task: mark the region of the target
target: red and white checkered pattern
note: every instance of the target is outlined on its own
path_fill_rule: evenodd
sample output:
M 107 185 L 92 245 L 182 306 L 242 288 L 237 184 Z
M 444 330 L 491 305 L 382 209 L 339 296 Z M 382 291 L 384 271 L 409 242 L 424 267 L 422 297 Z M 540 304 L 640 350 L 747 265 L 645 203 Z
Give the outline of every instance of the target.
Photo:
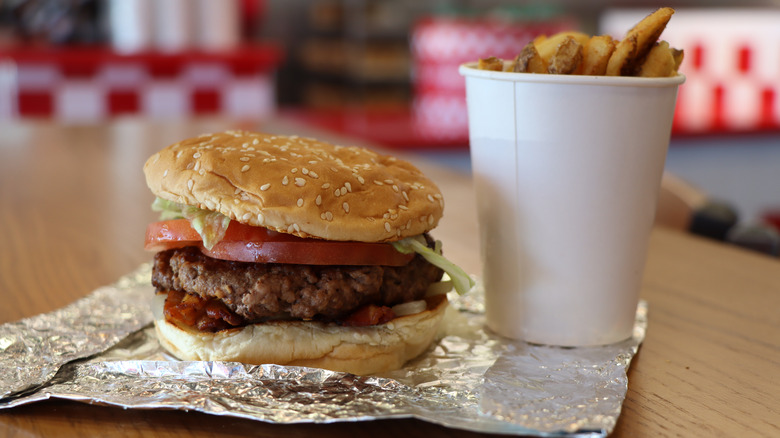
M 676 11 L 662 36 L 671 46 L 685 49 L 685 58 L 680 71 L 687 76 L 686 83 L 680 87 L 675 118 L 675 131 L 692 133 L 730 131 L 739 132 L 780 129 L 780 10 L 736 9 L 682 9 Z M 647 10 L 613 10 L 605 14 L 601 22 L 601 31 L 620 39 L 627 30 L 651 11 Z
M 136 55 L 124 56 L 100 49 L 43 51 L 30 54 L 20 49 L 0 56 L 0 117 L 52 117 L 65 122 L 92 122 L 123 114 L 136 114 L 156 118 L 171 118 L 202 114 L 220 114 L 235 118 L 261 118 L 270 115 L 275 109 L 274 68 L 280 56 L 275 50 L 247 48 L 226 53 L 182 53 L 171 56 L 157 53 L 141 53 Z
M 17 111 L 20 116 L 51 116 L 66 122 L 84 122 L 95 121 L 122 114 L 141 114 L 155 118 L 178 117 L 197 114 L 216 113 L 243 118 L 267 117 L 275 108 L 274 86 L 270 74 L 257 73 L 249 76 L 236 76 L 219 64 L 187 66 L 178 77 L 152 77 L 140 66 L 107 66 L 99 70 L 94 77 L 65 77 L 55 65 L 17 65 Z

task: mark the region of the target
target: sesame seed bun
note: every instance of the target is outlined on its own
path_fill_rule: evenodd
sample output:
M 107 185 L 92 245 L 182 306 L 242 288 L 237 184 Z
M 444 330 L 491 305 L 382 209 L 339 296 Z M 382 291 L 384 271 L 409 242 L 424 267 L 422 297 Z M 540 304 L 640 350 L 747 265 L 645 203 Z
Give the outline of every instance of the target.
M 400 368 L 406 362 L 424 352 L 436 337 L 440 323 L 444 316 L 448 303 L 446 295 L 436 295 L 426 299 L 429 308 L 422 312 L 396 318 L 384 324 L 364 327 L 348 327 L 335 324 L 310 321 L 275 321 L 216 332 L 201 332 L 169 322 L 162 315 L 163 299 L 156 299 L 154 306 L 156 332 L 161 345 L 172 354 L 181 360 L 233 361 L 252 364 L 272 363 L 282 365 L 314 367 L 362 375 L 381 373 Z
M 443 199 L 436 185 L 408 162 L 361 148 L 338 146 L 308 138 L 235 131 L 213 134 L 206 134 L 171 145 L 153 156 L 145 163 L 144 170 L 148 186 L 155 195 L 166 200 L 219 212 L 238 222 L 300 236 L 344 241 L 385 242 L 421 234 L 435 227 L 443 214 Z

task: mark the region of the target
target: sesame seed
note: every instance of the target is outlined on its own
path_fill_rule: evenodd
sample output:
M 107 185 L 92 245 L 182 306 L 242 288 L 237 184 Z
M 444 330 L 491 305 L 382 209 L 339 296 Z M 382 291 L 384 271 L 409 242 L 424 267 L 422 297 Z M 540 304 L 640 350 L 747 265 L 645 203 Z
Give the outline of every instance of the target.
M 294 230 L 294 224 L 292 224 L 288 226 L 287 231 L 288 233 L 292 233 Z
M 384 213 L 383 215 L 383 219 L 389 219 L 390 215 L 389 213 Z
M 337 197 L 341 196 L 340 195 L 340 191 L 341 190 L 337 189 L 334 191 L 334 195 Z
M 298 207 L 302 207 L 304 203 L 304 200 L 301 198 L 300 197 L 297 201 L 297 205 Z
M 193 158 L 197 159 L 201 157 L 202 154 L 200 152 L 196 152 L 193 154 Z
M 198 171 L 200 169 L 201 163 L 200 161 L 196 161 L 194 166 L 193 170 Z
M 433 225 L 434 221 L 434 216 L 432 215 L 431 214 L 428 218 L 428 223 L 429 225 Z
M 390 216 L 390 219 L 393 220 L 397 219 L 398 218 L 398 214 L 394 213 L 393 212 Z
M 251 215 L 250 213 L 246 213 L 242 216 L 242 220 L 244 221 L 248 221 L 251 217 Z
M 347 189 L 346 187 L 342 187 L 340 190 L 340 193 L 341 195 L 345 195 L 347 193 Z
M 282 180 L 282 184 L 286 186 L 287 184 L 288 186 L 289 181 L 287 176 L 285 175 Z
M 295 174 L 295 172 L 296 174 L 298 170 L 297 168 L 293 168 L 292 170 L 291 168 L 291 173 Z
M 245 172 L 249 170 L 250 166 L 249 165 L 245 165 L 241 168 L 241 172 Z
M 306 168 L 302 168 L 301 170 L 302 174 L 307 175 L 309 172 L 310 171 Z
M 201 176 L 205 175 L 205 170 L 201 168 L 201 170 L 200 168 L 198 172 Z
M 194 182 L 191 178 L 187 183 L 187 186 L 190 191 L 193 189 Z
M 270 183 L 263 184 L 260 188 L 261 191 L 265 191 L 269 189 L 271 185 Z
M 385 222 L 384 225 L 384 227 L 387 232 L 391 232 L 391 227 L 389 223 L 390 222 Z
M 295 185 L 299 187 L 301 187 L 305 185 L 306 181 L 302 178 L 295 178 Z
M 398 205 L 398 208 L 404 210 L 408 210 L 408 207 L 404 205 Z
M 257 217 L 257 222 L 259 223 L 263 223 L 264 221 L 264 216 L 262 214 L 258 214 Z
M 328 221 L 332 221 L 333 217 L 333 214 L 329 211 L 328 210 L 325 214 Z
M 394 184 L 392 187 L 392 188 L 396 193 L 400 191 L 399 190 L 398 186 Z
M 315 204 L 318 206 L 320 206 L 322 202 L 322 198 L 321 195 L 318 195 L 315 200 Z
M 349 204 L 346 202 L 345 201 L 342 205 L 343 208 L 346 213 L 349 213 Z
M 352 191 L 351 184 L 349 182 L 345 182 L 345 187 L 347 191 L 351 193 Z
M 328 183 L 326 183 L 322 185 L 321 188 L 324 189 L 328 189 L 330 186 L 330 184 Z
M 168 169 L 166 169 L 163 174 L 163 177 L 167 177 L 168 171 Z
M 253 145 L 257 145 L 259 144 L 259 140 L 256 138 L 254 139 L 253 139 L 252 143 Z
M 317 177 L 318 179 L 318 174 L 313 171 L 309 171 L 309 176 L 316 179 Z
M 356 177 L 361 184 L 364 184 L 365 182 L 364 178 L 359 175 L 356 176 Z
M 406 201 L 408 202 L 409 200 L 409 196 L 407 192 L 406 191 L 402 191 L 402 194 Z
M 321 213 L 320 217 L 322 220 L 326 220 L 326 216 L 325 213 Z
M 387 184 L 393 184 L 394 181 L 391 179 L 387 179 L 383 181 Z
M 412 221 L 413 220 L 409 219 L 406 225 L 406 229 L 411 229 Z
M 383 185 L 383 182 L 375 180 L 374 181 L 373 180 L 374 184 L 381 186 Z
M 435 201 L 432 195 L 430 194 L 428 194 L 427 199 L 431 202 L 435 202 Z
M 294 226 L 293 227 L 296 232 L 300 232 L 300 228 L 298 224 L 296 223 L 292 225 Z
M 244 156 L 238 159 L 243 162 L 248 162 L 250 159 L 250 157 Z

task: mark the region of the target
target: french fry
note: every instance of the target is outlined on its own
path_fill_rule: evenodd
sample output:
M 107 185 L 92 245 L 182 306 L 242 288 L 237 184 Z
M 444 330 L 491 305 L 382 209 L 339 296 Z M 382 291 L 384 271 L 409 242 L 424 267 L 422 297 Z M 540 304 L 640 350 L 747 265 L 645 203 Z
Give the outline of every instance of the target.
M 479 59 L 478 64 L 478 69 L 484 70 L 499 71 L 503 71 L 504 67 L 504 62 L 499 58 L 493 56 L 483 59 Z
M 571 37 L 581 45 L 585 45 L 590 37 L 582 32 L 569 31 L 567 32 L 561 32 L 545 38 L 538 42 L 534 41 L 535 46 L 541 57 L 549 63 L 552 57 L 558 49 L 561 44 L 569 37 Z
M 620 76 L 629 70 L 628 66 L 635 56 L 637 51 L 637 45 L 636 36 L 628 36 L 617 44 L 608 62 L 605 74 L 608 76 Z
M 611 36 L 607 35 L 601 36 L 595 36 L 589 39 L 583 50 L 583 60 L 581 68 L 578 73 L 584 75 L 605 75 L 609 60 L 615 48 L 615 43 Z
M 639 62 L 641 62 L 657 41 L 675 11 L 670 7 L 661 8 L 650 14 L 636 24 L 633 28 L 629 30 L 625 38 L 618 43 L 612 56 L 617 58 L 613 61 L 611 58 L 607 70 L 607 75 L 613 76 L 618 75 L 630 76 L 634 74 Z
M 555 74 L 570 74 L 576 71 L 579 67 L 583 57 L 582 45 L 572 36 L 567 36 L 557 49 L 549 60 L 548 73 Z
M 671 48 L 675 62 L 675 71 L 679 71 L 680 66 L 684 58 L 684 51 L 681 49 L 677 49 Z
M 638 69 L 636 75 L 643 77 L 668 77 L 676 74 L 675 61 L 673 53 L 666 41 L 663 41 L 653 46 Z
M 548 69 L 548 64 L 539 54 L 533 42 L 529 42 L 515 59 L 512 65 L 511 71 L 517 72 L 536 73 L 547 73 Z

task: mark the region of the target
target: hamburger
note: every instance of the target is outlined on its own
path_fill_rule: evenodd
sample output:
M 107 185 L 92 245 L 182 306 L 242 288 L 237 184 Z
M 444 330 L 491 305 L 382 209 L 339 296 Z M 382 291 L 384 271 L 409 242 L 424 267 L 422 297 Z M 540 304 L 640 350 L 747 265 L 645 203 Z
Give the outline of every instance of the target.
M 362 148 L 339 146 L 308 138 L 237 131 L 230 131 L 183 140 L 152 155 L 143 166 L 147 184 L 156 197 L 153 206 L 162 219 L 147 226 L 145 249 L 155 252 L 151 280 L 156 289 L 155 326 L 160 344 L 173 355 L 183 360 L 215 360 L 317 367 L 357 374 L 371 374 L 395 369 L 425 351 L 433 341 L 446 308 L 448 284 L 463 292 L 471 286 L 471 278 L 441 255 L 441 244 L 428 234 L 442 217 L 444 201 L 436 185 L 408 162 Z M 451 280 L 441 281 L 445 270 Z

